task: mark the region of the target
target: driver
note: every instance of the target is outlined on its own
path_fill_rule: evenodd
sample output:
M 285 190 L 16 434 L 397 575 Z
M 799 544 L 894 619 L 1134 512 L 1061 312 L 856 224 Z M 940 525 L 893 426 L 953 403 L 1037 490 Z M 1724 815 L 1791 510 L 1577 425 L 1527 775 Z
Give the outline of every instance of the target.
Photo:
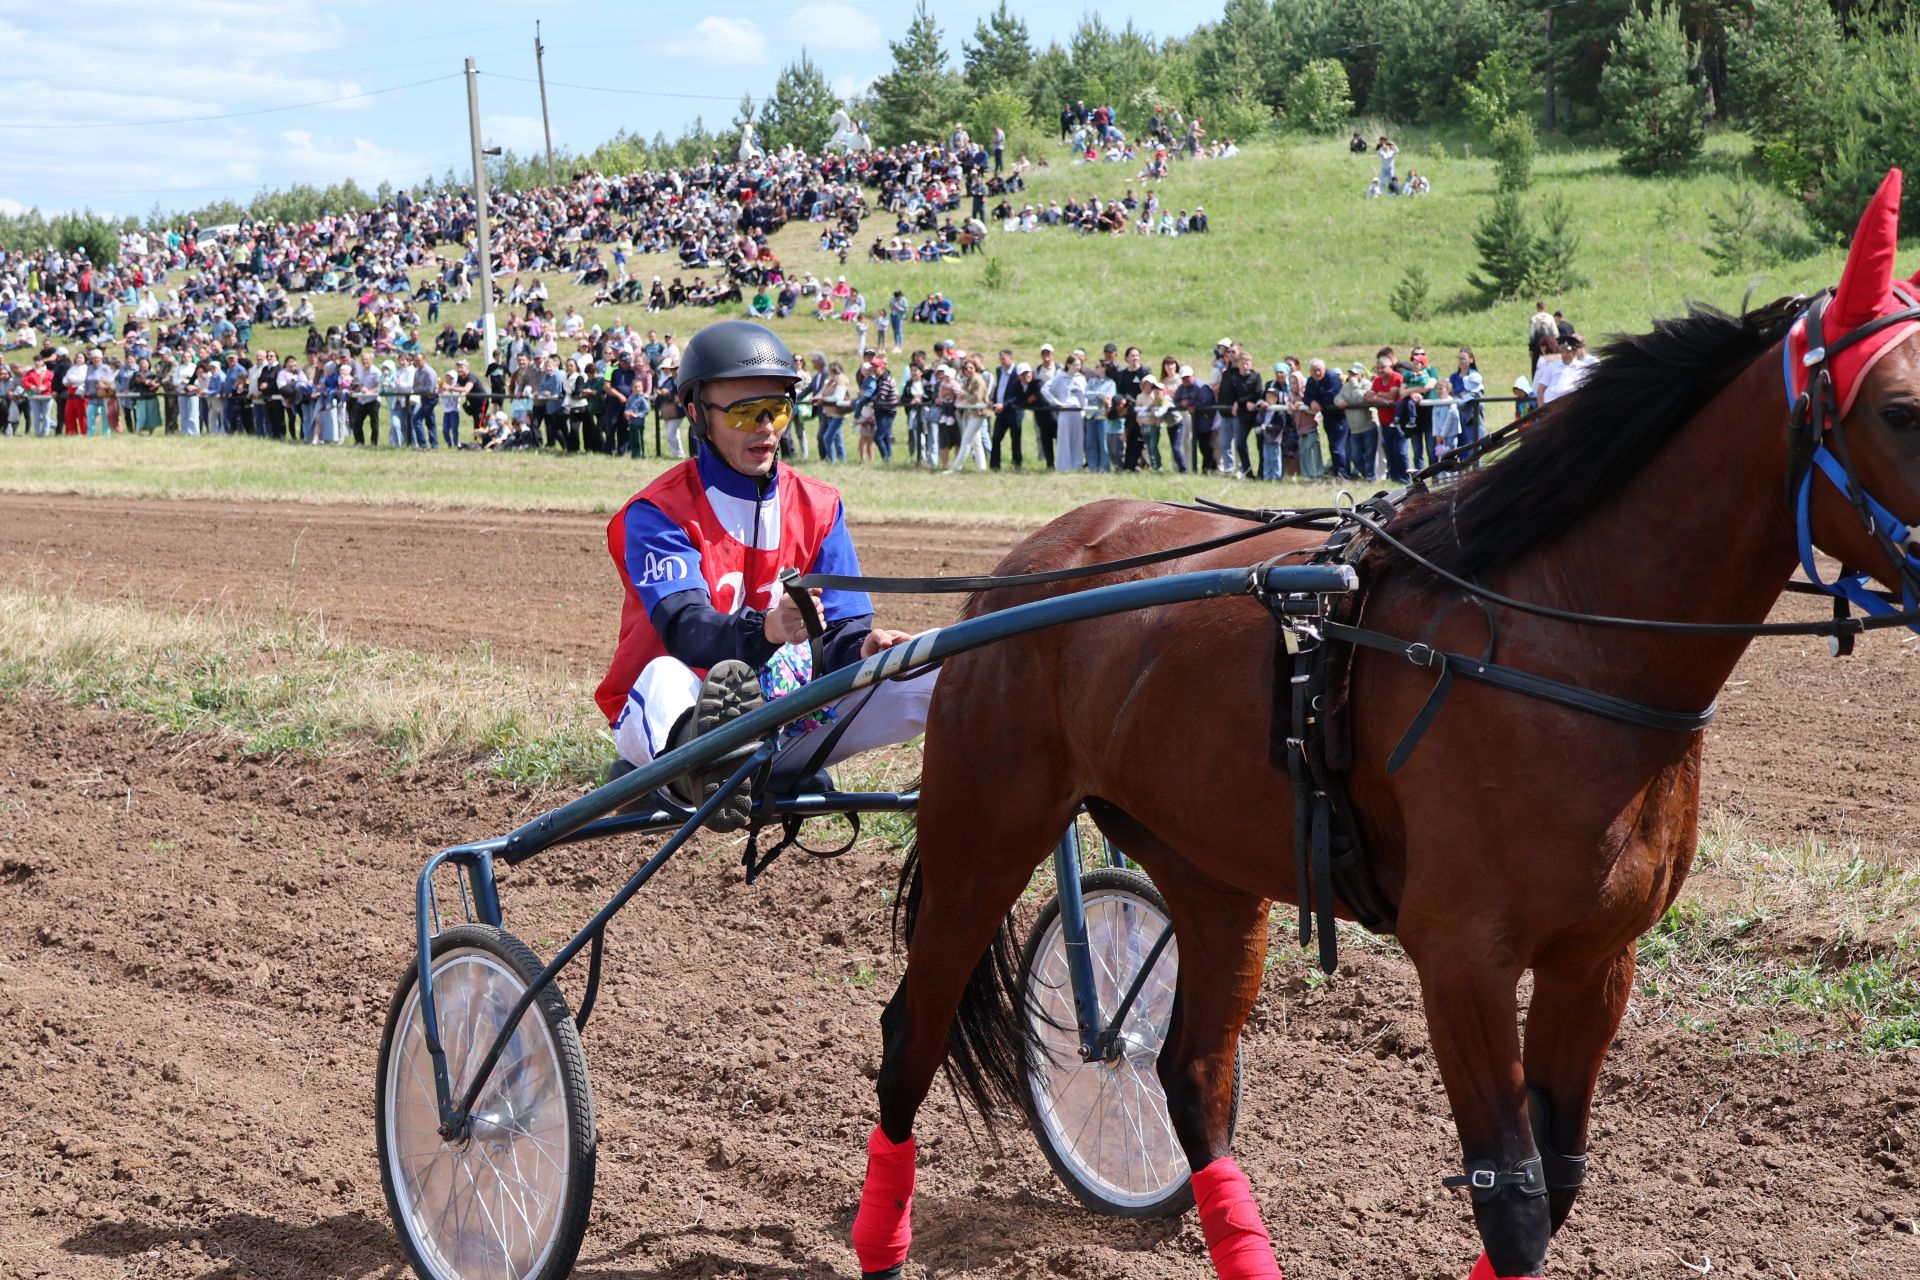
M 782 570 L 859 575 L 859 563 L 836 489 L 779 462 L 779 440 L 797 417 L 793 388 L 800 378 L 786 345 L 770 330 L 749 320 L 710 324 L 686 343 L 675 392 L 696 432 L 695 456 L 657 477 L 617 513 L 608 526 L 608 547 L 621 576 L 624 598 L 617 649 L 595 700 L 611 724 L 620 760 L 609 773 L 618 775 L 805 684 L 816 675 L 800 611 L 778 584 Z M 791 783 L 803 768 L 820 768 L 863 750 L 909 740 L 923 732 L 935 671 L 906 681 L 886 681 L 784 727 L 772 776 Z M 872 605 L 864 592 L 814 591 L 825 630 L 823 654 L 827 672 L 911 639 L 910 634 L 874 627 Z M 710 796 L 730 771 L 722 768 L 672 785 L 677 799 L 694 806 Z M 744 787 L 718 808 L 708 826 L 722 832 L 746 826 L 750 801 Z M 822 759 L 813 734 L 850 712 L 858 710 Z

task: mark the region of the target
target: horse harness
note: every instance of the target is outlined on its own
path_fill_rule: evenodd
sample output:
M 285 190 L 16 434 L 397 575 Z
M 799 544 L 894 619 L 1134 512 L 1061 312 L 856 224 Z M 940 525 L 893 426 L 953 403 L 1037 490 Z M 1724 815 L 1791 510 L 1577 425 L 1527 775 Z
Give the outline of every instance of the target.
M 1347 595 L 1302 597 L 1253 591 L 1278 624 L 1268 760 L 1286 773 L 1292 788 L 1299 944 L 1306 947 L 1319 934 L 1318 963 L 1329 974 L 1337 967 L 1336 909 L 1341 907 L 1372 933 L 1392 935 L 1398 908 L 1375 879 L 1343 777 L 1351 765 L 1349 687 L 1353 655 L 1360 647 L 1399 657 L 1436 673 L 1434 686 L 1387 760 L 1386 772 L 1398 772 L 1442 708 L 1457 676 L 1648 731 L 1698 733 L 1713 719 L 1718 702 L 1696 712 L 1660 708 L 1497 663 L 1496 607 L 1577 625 L 1695 635 L 1815 635 L 1828 637 L 1835 655 L 1849 654 L 1857 634 L 1901 624 L 1920 631 L 1920 529 L 1906 526 L 1861 485 L 1846 441 L 1828 359 L 1889 326 L 1920 318 L 1920 300 L 1896 288 L 1903 308 L 1826 342 L 1822 324 L 1832 291 L 1785 303 L 1802 308 L 1784 344 L 1792 456 L 1788 494 L 1807 580 L 1788 583 L 1787 591 L 1833 597 L 1833 617 L 1820 623 L 1698 623 L 1585 614 L 1514 599 L 1453 574 L 1402 542 L 1388 528 L 1408 499 L 1431 493 L 1427 481 L 1475 464 L 1532 424 L 1539 409 L 1414 474 L 1405 488 L 1329 508 L 1286 510 L 1236 508 L 1203 499 L 1171 506 L 1245 519 L 1250 527 L 1206 540 L 1113 561 L 1025 574 L 935 578 L 874 578 L 829 574 L 783 575 L 782 584 L 799 609 L 814 650 L 815 670 L 823 669 L 822 624 L 809 593 L 812 588 L 911 593 L 964 592 L 1046 585 L 1162 563 L 1287 528 L 1324 530 L 1328 541 L 1311 551 L 1285 553 L 1255 568 L 1255 584 L 1276 561 L 1305 554 L 1312 564 L 1339 563 L 1356 569 L 1377 542 L 1475 601 L 1487 618 L 1490 639 L 1480 655 L 1451 652 L 1361 626 L 1370 583 Z M 1846 569 L 1830 584 L 1815 571 L 1808 512 L 1814 473 L 1824 475 L 1841 493 L 1902 578 L 1898 596 L 1869 587 L 1867 574 Z M 1794 338 L 1804 333 L 1806 390 L 1795 381 Z

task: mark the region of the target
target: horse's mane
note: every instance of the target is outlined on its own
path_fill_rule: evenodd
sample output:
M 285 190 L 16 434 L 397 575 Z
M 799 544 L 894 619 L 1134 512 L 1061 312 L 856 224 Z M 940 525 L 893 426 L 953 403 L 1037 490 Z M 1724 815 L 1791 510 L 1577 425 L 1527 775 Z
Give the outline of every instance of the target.
M 1588 518 L 1654 460 L 1666 442 L 1756 358 L 1784 335 L 1805 299 L 1786 298 L 1737 317 L 1702 304 L 1690 304 L 1684 315 L 1655 321 L 1651 333 L 1615 336 L 1601 351 L 1601 359 L 1578 389 L 1548 406 L 1510 454 L 1462 478 L 1455 486 L 1409 505 L 1392 532 L 1421 555 L 1462 577 L 1489 572 L 1554 542 Z

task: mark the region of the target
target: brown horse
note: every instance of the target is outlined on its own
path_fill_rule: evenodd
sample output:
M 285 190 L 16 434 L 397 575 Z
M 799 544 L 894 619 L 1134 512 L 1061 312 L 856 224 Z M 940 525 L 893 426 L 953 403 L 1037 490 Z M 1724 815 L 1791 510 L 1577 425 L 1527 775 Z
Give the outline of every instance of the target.
M 879 1116 L 854 1240 L 868 1276 L 896 1274 L 909 1244 L 913 1119 L 943 1061 L 982 1111 L 1018 1100 L 1027 1050 L 1011 1000 L 1008 913 L 1078 805 L 1147 869 L 1167 900 L 1179 945 L 1178 999 L 1159 1067 L 1217 1271 L 1232 1278 L 1278 1275 L 1264 1226 L 1227 1148 L 1235 1042 L 1260 988 L 1271 900 L 1295 901 L 1291 788 L 1270 761 L 1276 625 L 1257 602 L 1188 603 L 1038 632 L 951 660 L 932 700 L 908 911 L 909 965 L 885 1017 Z M 1385 762 L 1432 689 L 1434 673 L 1379 651 L 1353 653 L 1350 794 L 1381 887 L 1398 908 L 1397 934 L 1419 975 L 1434 1052 L 1457 1123 L 1484 1253 L 1474 1276 L 1537 1276 L 1583 1177 L 1591 1097 L 1633 985 L 1636 940 L 1680 893 L 1696 847 L 1702 736 L 1638 728 L 1480 684 L 1461 683 L 1398 773 Z M 1781 347 L 1807 299 L 1736 317 L 1701 308 L 1613 344 L 1584 386 L 1551 406 L 1508 457 L 1406 506 L 1391 531 L 1440 566 L 1514 598 L 1597 615 L 1760 624 L 1774 607 L 1798 559 L 1789 484 L 1795 469 Z M 1363 561 L 1366 627 L 1449 650 L 1482 653 L 1493 631 L 1499 663 L 1659 707 L 1694 711 L 1711 705 L 1751 637 L 1597 629 L 1479 604 L 1376 540 Z M 1920 346 L 1911 326 L 1886 333 L 1876 359 L 1833 365 L 1843 446 L 1865 488 L 1905 520 L 1920 520 Z M 1016 574 L 1108 560 L 1206 539 L 1235 527 L 1218 515 L 1116 499 L 1065 514 L 1010 553 L 998 571 Z M 1898 589 L 1899 571 L 1832 483 L 1813 481 L 1811 536 L 1820 549 Z M 1892 308 L 1890 249 L 1849 274 L 1826 314 L 1828 341 Z M 1237 564 L 1319 543 L 1319 535 L 1280 530 L 1250 543 L 1092 582 Z M 1054 589 L 1000 589 L 970 603 L 970 613 L 1011 606 Z M 1535 979 L 1522 1042 L 1515 989 L 1527 970 Z

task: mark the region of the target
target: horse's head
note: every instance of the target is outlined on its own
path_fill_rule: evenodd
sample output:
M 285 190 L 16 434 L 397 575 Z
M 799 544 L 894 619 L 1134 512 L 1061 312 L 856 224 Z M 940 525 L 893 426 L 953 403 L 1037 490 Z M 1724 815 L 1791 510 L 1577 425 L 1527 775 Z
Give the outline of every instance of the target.
M 1786 350 L 1786 373 L 1807 462 L 1795 496 L 1804 565 L 1811 578 L 1810 544 L 1908 599 L 1907 609 L 1920 600 L 1920 427 L 1920 274 L 1905 280 L 1894 274 L 1902 174 L 1897 168 L 1888 175 L 1859 224 L 1839 286 L 1822 309 L 1818 303 L 1790 332 Z M 1871 611 L 1863 581 L 1841 579 L 1841 593 Z

